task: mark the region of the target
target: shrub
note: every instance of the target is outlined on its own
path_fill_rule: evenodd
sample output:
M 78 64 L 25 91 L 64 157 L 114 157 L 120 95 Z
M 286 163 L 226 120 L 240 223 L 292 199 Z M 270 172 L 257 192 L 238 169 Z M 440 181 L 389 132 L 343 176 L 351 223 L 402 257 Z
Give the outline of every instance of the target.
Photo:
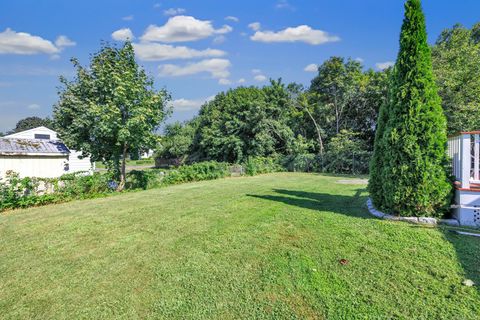
M 351 174 L 368 173 L 369 162 L 371 157 L 371 152 L 368 151 L 364 141 L 358 138 L 360 134 L 345 130 L 341 130 L 341 132 L 332 138 L 330 142 L 327 145 L 327 149 L 323 159 L 323 171 L 331 173 L 347 173 Z
M 283 166 L 287 171 L 296 172 L 310 172 L 318 170 L 318 161 L 319 161 L 318 157 L 314 154 L 304 153 L 306 154 L 302 154 L 288 155 L 283 157 L 281 161 Z
M 178 184 L 178 183 L 216 179 L 228 176 L 230 174 L 229 167 L 228 163 L 219 162 L 213 161 L 209 161 L 205 162 L 201 162 L 190 165 L 181 166 L 177 169 L 170 171 L 163 179 L 162 184 L 165 185 Z
M 144 170 L 140 171 L 134 170 L 127 174 L 126 189 L 144 189 L 144 190 L 153 188 L 158 187 L 161 185 L 164 173 L 163 171 L 151 170 L 146 171 Z
M 251 176 L 259 174 L 270 173 L 274 172 L 285 171 L 284 170 L 280 163 L 278 158 L 270 157 L 249 157 L 244 165 L 246 174 Z
M 90 198 L 101 196 L 114 190 L 108 186 L 111 180 L 110 175 L 96 173 L 92 175 L 86 175 L 82 172 L 66 174 L 57 179 L 47 178 L 20 178 L 18 173 L 9 171 L 6 176 L 5 181 L 0 181 L 0 211 L 17 208 L 22 208 L 66 201 L 74 199 Z
M 94 173 L 91 175 L 85 175 L 85 173 L 78 172 L 71 174 L 65 175 L 59 178 L 60 181 L 58 190 L 54 193 L 62 195 L 60 196 L 67 199 L 82 198 L 89 198 L 113 191 L 109 184 L 113 177 L 109 174 Z

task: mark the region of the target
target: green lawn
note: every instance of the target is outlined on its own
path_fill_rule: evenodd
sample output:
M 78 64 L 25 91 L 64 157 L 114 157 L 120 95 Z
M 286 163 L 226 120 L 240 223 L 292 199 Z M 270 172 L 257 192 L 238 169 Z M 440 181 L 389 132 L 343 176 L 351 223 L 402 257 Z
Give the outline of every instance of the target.
M 76 319 L 133 319 L 137 318 L 178 319 L 324 319 L 382 319 L 387 318 L 414 319 L 478 319 L 480 312 L 480 287 L 463 287 L 462 282 L 466 277 L 480 284 L 480 239 L 457 235 L 442 229 L 374 219 L 368 215 L 364 205 L 367 196 L 365 185 L 336 183 L 341 177 L 306 174 L 281 173 L 268 175 L 194 183 L 103 198 L 15 211 L 0 215 L 0 319 Z

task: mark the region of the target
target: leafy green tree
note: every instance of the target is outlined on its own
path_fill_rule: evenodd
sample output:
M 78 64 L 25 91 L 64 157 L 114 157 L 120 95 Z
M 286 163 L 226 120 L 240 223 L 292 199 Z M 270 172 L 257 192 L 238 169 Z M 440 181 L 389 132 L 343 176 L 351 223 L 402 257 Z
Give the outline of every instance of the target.
M 328 172 L 337 173 L 364 173 L 368 172 L 368 164 L 370 157 L 370 153 L 365 146 L 365 142 L 363 139 L 359 138 L 360 134 L 347 130 L 342 130 L 331 139 L 327 145 L 327 151 L 325 155 L 325 165 L 324 170 Z
M 382 174 L 374 174 L 377 183 L 381 183 L 381 188 L 370 186 L 375 205 L 389 212 L 406 216 L 439 216 L 448 205 L 451 186 L 447 178 L 445 167 L 446 157 L 446 120 L 442 110 L 432 70 L 430 47 L 428 47 L 425 20 L 419 0 L 407 0 L 405 4 L 405 16 L 400 37 L 400 49 L 391 82 L 391 96 L 385 108 L 387 109 L 384 115 L 387 121 L 382 136 L 377 136 L 376 146 L 382 144 L 381 148 L 375 148 L 376 157 L 382 157 L 381 161 L 373 164 L 375 173 L 378 169 Z M 380 164 L 382 168 L 374 168 Z
M 461 131 L 470 131 L 480 129 L 480 22 L 470 30 L 458 24 L 452 28 L 444 30 L 441 34 L 432 50 L 434 72 L 436 77 L 440 95 L 442 99 L 442 105 L 448 121 L 448 131 L 450 134 Z
M 326 143 L 343 129 L 359 133 L 358 138 L 365 140 L 365 147 L 372 150 L 375 131 L 375 127 L 380 106 L 384 103 L 387 94 L 389 68 L 383 71 L 363 70 L 362 64 L 358 61 L 336 57 L 332 57 L 320 66 L 319 73 L 312 81 L 308 93 L 308 101 L 309 108 L 304 107 L 308 104 L 303 101 L 303 110 L 307 113 L 303 120 L 305 124 L 313 125 L 313 129 L 306 129 L 308 137 L 318 136 L 319 130 L 316 128 L 321 128 L 323 138 Z
M 167 125 L 164 130 L 164 135 L 163 135 L 155 156 L 167 159 L 178 159 L 180 163 L 184 163 L 188 157 L 192 154 L 192 149 L 196 128 L 196 119 L 184 123 L 176 122 Z
M 120 182 L 117 190 L 122 190 L 125 184 L 125 168 L 126 158 L 129 150 L 152 148 L 157 144 L 158 136 L 154 133 L 166 116 L 167 112 L 166 105 L 169 95 L 164 89 L 157 91 L 153 88 L 153 81 L 135 61 L 134 50 L 130 42 L 126 42 L 122 47 L 102 46 L 101 50 L 92 56 L 89 67 L 82 67 L 76 59 L 71 59 L 76 71 L 76 77 L 72 82 L 61 76 L 60 80 L 63 86 L 59 90 L 59 101 L 54 107 L 54 119 L 60 136 L 67 145 L 86 154 L 91 155 L 93 160 L 101 160 L 116 174 Z
M 52 122 L 53 121 L 48 118 L 42 118 L 35 116 L 31 116 L 33 117 L 29 117 L 19 120 L 16 125 L 16 127 L 12 130 L 14 131 L 9 132 L 10 134 L 27 130 L 42 126 L 49 127 L 47 128 L 54 129 L 52 128 L 53 124 Z
M 322 108 L 321 114 L 324 118 L 323 123 L 328 124 L 328 130 L 330 135 L 338 134 L 342 128 L 345 117 L 345 112 L 349 104 L 355 96 L 357 89 L 357 84 L 360 80 L 362 76 L 362 66 L 360 62 L 350 59 L 346 61 L 340 57 L 332 57 L 319 67 L 318 75 L 311 81 L 310 92 L 316 93 L 317 101 Z
M 294 138 L 293 132 L 288 125 L 290 106 L 289 95 L 284 84 L 279 81 L 271 81 L 270 85 L 262 88 L 252 87 L 239 87 L 217 95 L 213 100 L 202 106 L 199 115 L 199 128 L 196 134 L 194 145 L 194 151 L 202 158 L 231 162 L 243 162 L 249 157 L 266 156 L 285 153 Z

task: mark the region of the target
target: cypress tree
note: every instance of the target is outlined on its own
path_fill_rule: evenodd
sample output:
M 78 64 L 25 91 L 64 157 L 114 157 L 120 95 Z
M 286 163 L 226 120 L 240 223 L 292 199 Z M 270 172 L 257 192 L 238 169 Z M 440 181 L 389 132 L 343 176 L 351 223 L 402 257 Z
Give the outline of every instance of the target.
M 372 163 L 374 181 L 370 187 L 375 204 L 388 212 L 405 216 L 439 216 L 448 205 L 451 188 L 445 167 L 446 161 L 446 121 L 441 105 L 432 70 L 430 48 L 427 42 L 425 20 L 422 10 L 420 0 L 407 0 L 405 4 L 405 14 L 400 37 L 400 49 L 390 83 L 390 97 L 383 113 L 384 124 L 379 123 L 379 132 L 376 138 L 376 147 L 374 159 Z

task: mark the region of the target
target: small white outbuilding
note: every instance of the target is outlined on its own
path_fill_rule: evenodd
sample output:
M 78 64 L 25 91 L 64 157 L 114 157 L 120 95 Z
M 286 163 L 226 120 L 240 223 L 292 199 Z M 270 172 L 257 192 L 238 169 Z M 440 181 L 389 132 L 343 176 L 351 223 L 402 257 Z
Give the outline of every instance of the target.
M 4 176 L 6 171 L 11 170 L 17 172 L 23 177 L 60 177 L 62 174 L 83 171 L 93 172 L 95 168 L 89 157 L 82 157 L 81 152 L 69 149 L 59 139 L 55 131 L 43 126 L 15 133 L 1 138 L 0 147 L 0 178 Z
M 0 138 L 0 178 L 4 178 L 8 171 L 13 171 L 17 173 L 22 177 L 32 177 L 53 178 L 58 177 L 68 172 L 68 162 L 69 150 L 64 144 L 58 141 L 46 140 L 25 139 L 13 138 Z

